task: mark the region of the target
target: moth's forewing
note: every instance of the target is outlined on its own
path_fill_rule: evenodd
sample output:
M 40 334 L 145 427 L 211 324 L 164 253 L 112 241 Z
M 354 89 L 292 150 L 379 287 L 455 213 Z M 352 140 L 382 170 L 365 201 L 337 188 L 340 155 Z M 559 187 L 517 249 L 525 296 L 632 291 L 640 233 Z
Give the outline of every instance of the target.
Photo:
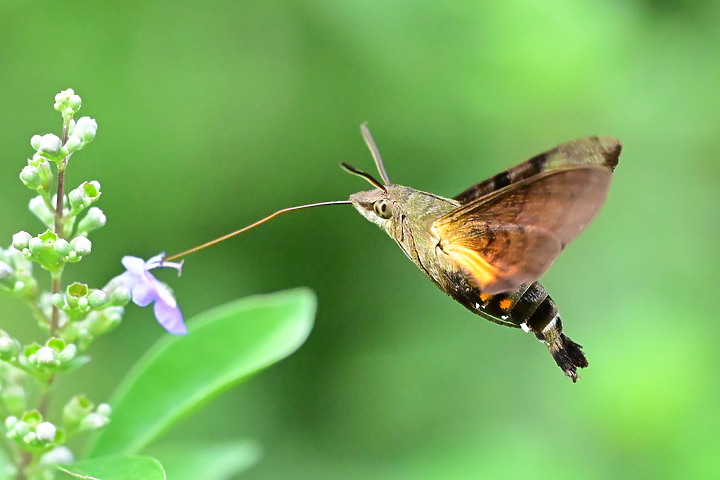
M 461 270 L 465 272 L 483 292 L 490 294 L 516 290 L 521 284 L 537 280 L 550 266 L 565 246 L 583 230 L 596 214 L 606 197 L 611 175 L 620 153 L 620 144 L 616 140 L 591 138 L 564 144 L 505 172 L 507 185 L 493 191 L 498 184 L 498 175 L 459 195 L 471 196 L 488 188 L 491 192 L 475 198 L 435 221 L 432 228 L 440 240 L 439 246 Z
M 617 139 L 609 137 L 588 137 L 563 144 L 504 171 L 488 179 L 469 188 L 453 198 L 464 204 L 507 186 L 530 178 L 544 172 L 565 168 L 584 165 L 594 165 L 607 168 L 611 171 L 616 167 L 621 150 L 621 143 Z

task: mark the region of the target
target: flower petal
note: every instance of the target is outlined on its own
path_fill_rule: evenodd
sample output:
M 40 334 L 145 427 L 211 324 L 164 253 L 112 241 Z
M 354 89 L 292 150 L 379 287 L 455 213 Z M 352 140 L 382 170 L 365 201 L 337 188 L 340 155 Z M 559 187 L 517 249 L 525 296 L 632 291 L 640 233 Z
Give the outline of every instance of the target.
M 146 306 L 158 298 L 158 292 L 155 284 L 151 283 L 142 282 L 138 282 L 132 289 L 132 299 L 135 304 L 142 307 Z
M 183 319 L 182 314 L 177 304 L 173 301 L 173 305 L 167 303 L 160 298 L 158 298 L 154 305 L 154 311 L 156 318 L 161 325 L 170 333 L 178 335 L 185 335 L 187 332 Z
M 126 270 L 131 273 L 138 276 L 142 274 L 145 270 L 145 262 L 141 259 L 137 257 L 129 256 L 124 256 L 121 261 Z

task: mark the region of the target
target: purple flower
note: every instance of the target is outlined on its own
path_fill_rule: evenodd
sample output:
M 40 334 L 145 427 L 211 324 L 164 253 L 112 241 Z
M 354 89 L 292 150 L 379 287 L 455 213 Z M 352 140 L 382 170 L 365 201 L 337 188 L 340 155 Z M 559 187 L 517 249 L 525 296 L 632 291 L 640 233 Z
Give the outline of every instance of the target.
M 187 333 L 181 312 L 174 297 L 168 287 L 153 276 L 149 270 L 160 267 L 169 267 L 174 268 L 181 272 L 182 263 L 163 262 L 164 254 L 160 254 L 151 258 L 146 262 L 139 258 L 131 256 L 122 257 L 122 264 L 127 270 L 114 280 L 130 290 L 133 302 L 139 306 L 144 307 L 154 302 L 154 313 L 157 320 L 169 333 L 183 335 Z

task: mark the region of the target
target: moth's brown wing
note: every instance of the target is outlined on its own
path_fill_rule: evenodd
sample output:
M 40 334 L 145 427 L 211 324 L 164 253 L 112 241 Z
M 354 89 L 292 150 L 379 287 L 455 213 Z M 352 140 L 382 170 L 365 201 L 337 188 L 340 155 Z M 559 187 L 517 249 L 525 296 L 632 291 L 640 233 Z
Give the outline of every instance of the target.
M 589 137 L 565 143 L 525 161 L 467 189 L 458 195 L 454 199 L 464 204 L 480 198 L 492 192 L 549 171 L 587 165 L 593 165 L 613 171 L 617 164 L 622 146 L 618 139 L 608 137 Z
M 432 229 L 439 238 L 439 246 L 461 270 L 469 276 L 484 293 L 493 294 L 517 289 L 521 284 L 537 280 L 550 266 L 564 247 L 582 231 L 597 213 L 607 195 L 611 174 L 611 169 L 591 164 L 544 172 L 495 191 L 483 197 L 461 206 L 433 223 Z

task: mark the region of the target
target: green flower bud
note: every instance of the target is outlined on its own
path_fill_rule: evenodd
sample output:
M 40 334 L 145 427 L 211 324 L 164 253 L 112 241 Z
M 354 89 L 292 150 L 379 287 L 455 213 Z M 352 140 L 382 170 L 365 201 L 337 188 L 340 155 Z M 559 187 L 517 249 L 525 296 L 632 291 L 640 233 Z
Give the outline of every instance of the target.
M 73 344 L 68 344 L 57 356 L 57 360 L 61 363 L 59 364 L 65 365 L 72 361 L 76 357 L 77 353 L 77 347 Z
M 55 101 L 54 108 L 59 111 L 60 111 L 66 108 L 69 102 L 70 97 L 75 95 L 75 91 L 71 88 L 62 91 L 54 96 Z
M 73 253 L 72 244 L 69 244 L 70 248 L 68 250 L 68 244 L 64 239 L 60 239 L 53 231 L 47 230 L 38 237 L 31 238 L 28 242 L 28 253 L 27 258 L 38 263 L 43 268 L 50 271 L 55 271 L 61 268 L 68 260 L 68 256 Z
M 120 286 L 113 289 L 110 295 L 109 304 L 115 306 L 124 306 L 130 301 L 131 297 L 131 292 L 128 288 L 123 286 Z
M 29 425 L 31 428 L 42 422 L 43 418 L 41 414 L 36 410 L 30 410 L 32 411 L 25 412 L 22 417 L 21 420 Z
M 68 255 L 72 249 L 70 243 L 65 240 L 61 238 L 54 242 L 54 249 L 57 254 L 64 257 Z
M 44 244 L 42 240 L 38 237 L 34 237 L 30 239 L 28 243 L 28 247 L 29 251 L 33 254 L 39 254 L 42 250 Z
M 95 181 L 85 182 L 75 189 L 72 190 L 68 195 L 69 202 L 71 207 L 74 212 L 78 212 L 87 207 L 98 199 L 101 194 L 99 182 Z
M 52 337 L 46 342 L 46 346 L 50 347 L 51 348 L 57 353 L 58 353 L 66 347 L 66 343 L 63 339 Z
M 85 146 L 95 138 L 97 131 L 97 121 L 89 117 L 81 117 L 76 123 L 71 135 L 80 139 L 81 143 L 81 148 Z
M 36 196 L 30 200 L 29 205 L 29 210 L 46 226 L 53 229 L 54 223 L 54 215 L 48 208 L 45 202 L 41 196 Z
M 92 245 L 91 241 L 86 237 L 82 236 L 78 236 L 71 240 L 70 244 L 73 250 L 77 255 L 81 257 L 91 253 Z
M 9 437 L 12 433 L 12 438 L 24 437 L 26 435 L 30 432 L 30 427 L 27 422 L 21 421 L 17 421 L 14 425 L 12 430 L 7 432 Z
M 72 109 L 76 112 L 81 108 L 82 102 L 81 97 L 77 95 L 70 95 L 70 96 L 67 101 L 68 107 Z
M 51 304 L 60 309 L 65 309 L 67 305 L 65 301 L 65 297 L 62 295 L 58 293 L 51 295 Z
M 75 298 L 79 298 L 84 297 L 88 295 L 89 290 L 88 285 L 76 282 L 67 287 L 66 291 L 67 295 Z
M 70 136 L 67 141 L 65 145 L 65 146 L 71 154 L 72 153 L 78 150 L 82 149 L 83 145 L 84 147 L 82 140 L 79 138 L 74 136 Z
M 40 147 L 42 136 L 36 134 L 31 137 L 31 142 L 30 140 L 31 146 L 32 148 L 37 151 Z
M 32 237 L 29 233 L 24 231 L 21 231 L 13 235 L 12 240 L 12 245 L 16 250 L 21 251 L 26 248 L 28 248 L 28 243 Z
M 65 120 L 72 118 L 77 111 L 81 108 L 82 102 L 81 98 L 77 95 L 76 95 L 72 89 L 66 89 L 55 96 L 54 109 L 62 114 Z
M 91 291 L 87 297 L 88 303 L 91 308 L 99 308 L 107 303 L 107 296 L 105 292 L 101 290 L 96 289 Z
M 25 186 L 32 190 L 37 190 L 41 189 L 42 185 L 42 180 L 38 168 L 30 165 L 28 165 L 21 170 L 20 177 L 21 180 Z
M 4 331 L 0 329 L 0 360 L 8 361 L 16 358 L 20 351 L 20 345 L 18 341 L 13 338 Z
M 68 198 L 71 209 L 76 210 L 81 210 L 84 206 L 84 196 L 82 190 L 78 189 L 72 189 L 68 194 Z
M 106 217 L 103 211 L 97 207 L 91 207 L 82 219 L 78 222 L 78 232 L 85 234 L 102 227 L 106 224 Z
M 95 405 L 84 395 L 76 395 L 64 406 L 62 415 L 63 423 L 68 429 L 75 429 L 85 417 L 93 411 Z
M 124 310 L 121 306 L 112 306 L 96 311 L 90 313 L 87 318 L 87 326 L 90 334 L 95 337 L 99 336 L 106 333 L 120 324 Z
M 84 313 L 88 311 L 88 301 L 86 297 L 89 291 L 87 285 L 77 282 L 68 286 L 65 293 L 63 307 L 59 307 L 70 314 Z
M 38 162 L 35 166 L 38 170 L 40 176 L 41 182 L 41 187 L 45 192 L 49 191 L 52 185 L 54 177 L 48 161 L 44 159 L 42 162 Z
M 49 160 L 45 157 L 37 153 L 35 153 L 31 159 L 28 159 L 28 164 L 36 167 L 42 163 L 48 162 Z M 41 137 L 37 135 L 38 139 Z
M 25 390 L 22 386 L 15 385 L 11 385 L 4 388 L 2 395 L 4 404 L 6 411 L 19 413 L 27 408 L 27 396 Z

